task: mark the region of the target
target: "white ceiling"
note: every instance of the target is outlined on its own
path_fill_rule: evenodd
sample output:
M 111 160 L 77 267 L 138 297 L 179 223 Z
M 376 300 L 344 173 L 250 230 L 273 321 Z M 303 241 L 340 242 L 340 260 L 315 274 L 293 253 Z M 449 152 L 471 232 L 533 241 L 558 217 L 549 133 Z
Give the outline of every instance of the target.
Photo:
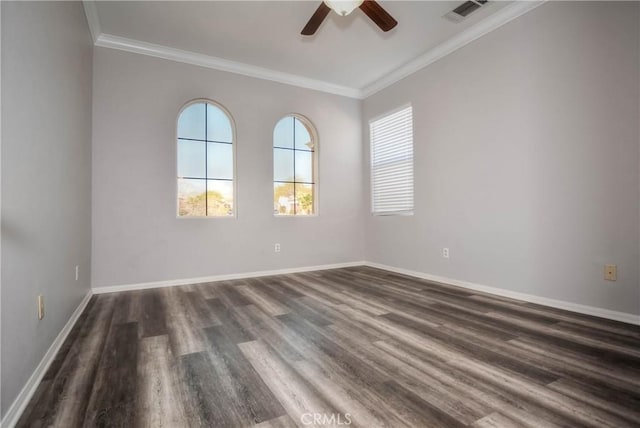
M 318 6 L 320 1 L 201 1 L 197 2 L 137 1 L 103 1 L 95 3 L 101 33 L 107 34 L 225 59 L 356 89 L 362 89 L 383 78 L 404 65 L 436 48 L 470 27 L 484 20 L 510 3 L 505 1 L 491 1 L 457 25 L 442 16 L 460 4 L 464 1 L 380 1 L 381 5 L 400 22 L 396 28 L 384 34 L 359 10 L 344 18 L 331 12 L 314 37 L 300 36 L 301 30 Z

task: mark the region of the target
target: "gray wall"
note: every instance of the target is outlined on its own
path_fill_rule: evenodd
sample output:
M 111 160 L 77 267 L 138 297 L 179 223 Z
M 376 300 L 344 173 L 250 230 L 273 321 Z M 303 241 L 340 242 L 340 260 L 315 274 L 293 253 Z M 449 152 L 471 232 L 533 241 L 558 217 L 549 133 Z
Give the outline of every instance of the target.
M 78 2 L 58 3 L 2 2 L 2 164 L 1 168 L 2 268 L 1 336 L 2 344 L 2 414 L 4 414 L 74 310 L 90 289 L 91 129 L 92 43 L 82 5 Z M 36 297 L 39 293 L 45 295 L 46 315 L 42 322 L 37 320 Z M 75 265 L 80 265 L 80 280 L 75 282 Z
M 550 2 L 481 38 L 423 70 L 365 100 L 362 114 L 365 121 L 409 101 L 414 105 L 416 203 L 414 217 L 366 217 L 366 259 L 388 265 L 540 296 L 631 313 L 640 313 L 639 250 L 639 78 L 639 3 L 589 3 Z M 603 281 L 603 264 L 618 264 L 618 282 Z M 442 247 L 450 247 L 451 259 L 441 258 Z
M 174 62 L 96 47 L 94 58 L 93 201 L 92 286 L 97 287 L 115 285 L 356 261 L 363 260 L 361 103 L 356 100 Z M 224 105 L 235 119 L 237 131 L 237 218 L 176 219 L 176 157 L 175 126 L 178 112 L 183 104 L 194 98 L 209 98 Z M 319 216 L 307 218 L 273 218 L 272 135 L 274 125 L 282 116 L 292 112 L 303 114 L 313 122 L 319 134 Z M 274 253 L 275 242 L 281 243 L 282 253 Z

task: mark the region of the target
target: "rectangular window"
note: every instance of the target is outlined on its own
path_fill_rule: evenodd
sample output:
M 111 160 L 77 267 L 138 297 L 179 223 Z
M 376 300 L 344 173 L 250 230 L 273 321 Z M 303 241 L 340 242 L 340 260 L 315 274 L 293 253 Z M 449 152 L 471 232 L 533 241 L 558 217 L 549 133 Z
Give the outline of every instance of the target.
M 370 121 L 371 171 L 372 201 L 372 213 L 379 215 L 412 214 L 414 207 L 413 147 L 412 107 L 408 106 L 377 119 Z

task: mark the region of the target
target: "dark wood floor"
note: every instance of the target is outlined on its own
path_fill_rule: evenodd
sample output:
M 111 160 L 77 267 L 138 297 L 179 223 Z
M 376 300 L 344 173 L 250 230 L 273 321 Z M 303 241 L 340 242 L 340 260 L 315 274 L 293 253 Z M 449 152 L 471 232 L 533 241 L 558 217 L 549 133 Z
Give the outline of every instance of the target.
M 372 427 L 517 427 L 640 427 L 640 327 L 619 323 L 423 281 L 371 268 L 352 268 L 94 296 L 56 358 L 19 422 L 19 426 L 215 427 L 258 426 L 263 428 L 322 425 Z

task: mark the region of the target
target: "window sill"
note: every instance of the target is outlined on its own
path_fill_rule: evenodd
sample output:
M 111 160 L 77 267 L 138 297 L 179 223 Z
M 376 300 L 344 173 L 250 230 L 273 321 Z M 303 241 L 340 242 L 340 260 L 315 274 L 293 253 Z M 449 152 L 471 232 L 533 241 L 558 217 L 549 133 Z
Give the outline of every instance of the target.
M 176 216 L 176 219 L 181 220 L 209 220 L 213 219 L 218 220 L 229 220 L 233 219 L 233 220 L 237 219 L 237 218 L 236 214 L 232 216 Z
M 372 212 L 371 215 L 374 216 L 412 216 L 414 215 L 414 211 L 398 211 L 396 212 Z
M 315 218 L 320 216 L 317 214 L 312 214 L 310 215 L 273 215 L 274 218 Z

